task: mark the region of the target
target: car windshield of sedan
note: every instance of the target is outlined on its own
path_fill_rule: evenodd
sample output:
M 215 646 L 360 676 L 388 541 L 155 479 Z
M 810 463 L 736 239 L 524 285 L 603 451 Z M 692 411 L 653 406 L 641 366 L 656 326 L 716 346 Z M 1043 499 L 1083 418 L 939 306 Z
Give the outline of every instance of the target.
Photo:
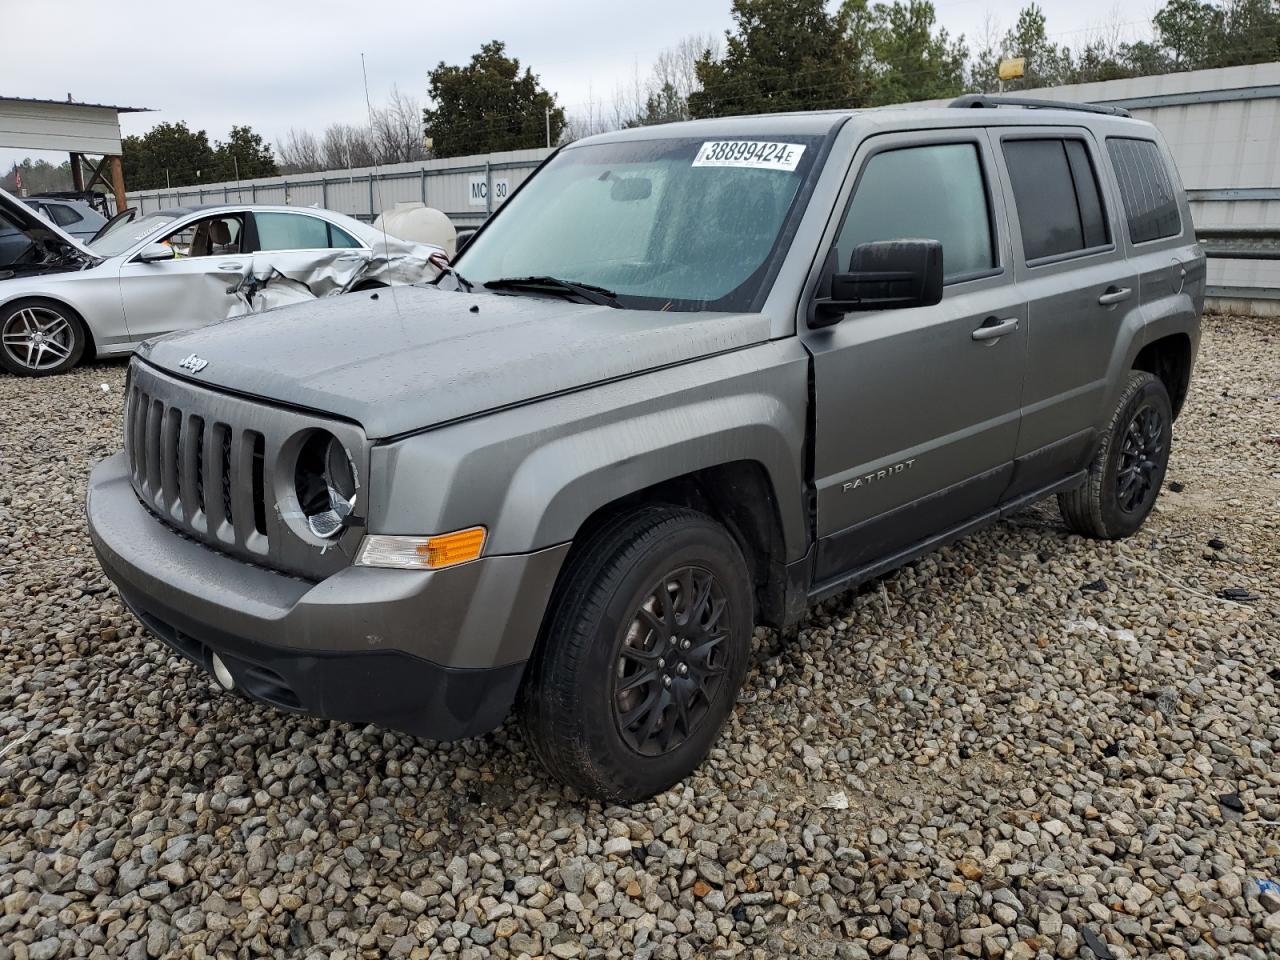
M 460 255 L 455 268 L 475 290 L 489 283 L 505 292 L 543 295 L 553 287 L 495 282 L 550 277 L 608 291 L 622 307 L 687 311 L 759 309 L 758 298 L 783 257 L 813 184 L 821 136 L 786 136 L 777 138 L 751 137 L 717 140 L 687 138 L 635 140 L 570 147 L 557 154 L 514 196 Z
M 103 257 L 114 256 L 124 252 L 165 225 L 174 221 L 176 217 L 169 215 L 150 215 L 130 221 L 120 221 L 88 245 L 93 252 Z

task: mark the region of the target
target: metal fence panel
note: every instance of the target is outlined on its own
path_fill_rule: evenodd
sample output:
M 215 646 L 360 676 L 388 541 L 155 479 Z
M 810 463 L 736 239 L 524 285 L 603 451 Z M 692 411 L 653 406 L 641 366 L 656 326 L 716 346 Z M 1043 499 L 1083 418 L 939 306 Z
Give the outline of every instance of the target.
M 535 149 L 418 162 L 229 182 L 130 193 L 130 204 L 145 212 L 177 206 L 226 203 L 249 203 L 323 207 L 368 221 L 401 202 L 423 202 L 446 213 L 459 226 L 477 226 L 505 197 L 497 188 L 505 185 L 507 193 L 515 190 L 552 151 Z M 482 182 L 492 198 L 478 203 L 472 194 L 473 181 Z

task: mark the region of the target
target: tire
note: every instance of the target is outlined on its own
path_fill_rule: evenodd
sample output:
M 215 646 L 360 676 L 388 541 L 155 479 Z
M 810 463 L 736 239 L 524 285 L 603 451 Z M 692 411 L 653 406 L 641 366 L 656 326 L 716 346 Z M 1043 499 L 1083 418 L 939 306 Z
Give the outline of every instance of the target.
M 15 300 L 0 309 L 0 366 L 11 373 L 20 376 L 38 377 L 62 373 L 74 367 L 82 358 L 88 340 L 83 322 L 72 310 L 53 301 L 38 299 Z
M 1139 529 L 1154 506 L 1166 473 L 1171 444 L 1172 408 L 1167 389 L 1161 380 L 1148 372 L 1132 371 L 1089 469 L 1086 482 L 1078 488 L 1058 494 L 1060 511 L 1068 527 L 1075 532 L 1091 538 L 1115 540 L 1130 536 Z
M 597 531 L 568 564 L 521 691 L 519 710 L 525 737 L 535 755 L 552 775 L 584 794 L 606 801 L 632 802 L 652 796 L 690 774 L 710 751 L 735 703 L 748 666 L 754 613 L 748 569 L 737 543 L 721 525 L 699 512 L 672 506 L 647 506 L 618 516 Z M 702 615 L 691 618 L 690 604 Z

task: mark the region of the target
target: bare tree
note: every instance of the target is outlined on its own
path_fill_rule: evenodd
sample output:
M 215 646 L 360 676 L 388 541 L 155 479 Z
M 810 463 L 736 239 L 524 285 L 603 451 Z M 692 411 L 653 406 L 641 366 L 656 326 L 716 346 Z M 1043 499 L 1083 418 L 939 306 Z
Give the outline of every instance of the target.
M 655 60 L 642 97 L 637 97 L 636 108 L 626 125 L 630 126 L 672 122 L 690 119 L 688 101 L 691 94 L 700 88 L 697 72 L 697 63 L 705 54 L 716 60 L 721 56 L 721 40 L 713 34 L 687 36 L 675 45 L 661 52 Z
M 644 112 L 646 102 L 651 93 L 649 81 L 642 81 L 638 66 L 634 64 L 631 78 L 616 85 L 609 118 L 610 129 L 621 129 L 632 125 Z
M 720 59 L 722 50 L 721 38 L 713 34 L 694 34 L 684 38 L 675 45 L 661 52 L 653 65 L 649 94 L 654 93 L 669 85 L 680 98 L 687 100 L 688 95 L 700 87 L 696 71 L 696 63 L 708 50 L 714 60 Z
M 338 123 L 333 123 L 326 129 L 321 140 L 321 147 L 325 169 L 337 169 L 372 166 L 376 161 L 376 154 L 369 127 Z
M 988 8 L 983 19 L 983 26 L 975 45 L 971 48 L 969 89 L 973 92 L 990 93 L 998 88 L 998 67 L 1003 55 L 1003 30 L 992 12 Z
M 593 88 L 589 87 L 586 101 L 579 105 L 579 109 L 570 112 L 560 142 L 567 143 L 617 128 L 611 125 L 608 108 L 594 94 Z
M 423 138 L 421 105 L 417 99 L 400 91 L 394 85 L 385 106 L 373 109 L 371 121 L 371 140 L 380 163 L 392 163 L 414 161 L 424 159 L 426 154 Z
M 689 94 L 699 88 L 696 70 L 697 61 L 709 50 L 714 59 L 721 55 L 721 40 L 712 34 L 686 36 L 675 45 L 662 51 L 656 58 L 647 77 L 642 78 L 638 68 L 633 65 L 632 77 L 616 84 L 611 104 L 602 104 L 590 93 L 587 101 L 571 114 L 562 139 L 567 142 L 598 133 L 651 123 L 688 119 L 687 102 Z
M 314 134 L 309 131 L 291 128 L 286 136 L 277 142 L 276 151 L 279 158 L 278 167 L 282 173 L 303 173 L 316 172 L 325 169 L 324 155 L 319 141 Z

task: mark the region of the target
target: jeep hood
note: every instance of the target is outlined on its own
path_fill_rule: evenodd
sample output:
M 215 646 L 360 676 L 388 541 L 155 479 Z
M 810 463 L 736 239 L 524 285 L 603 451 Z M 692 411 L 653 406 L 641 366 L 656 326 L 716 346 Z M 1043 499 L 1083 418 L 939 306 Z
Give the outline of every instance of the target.
M 24 203 L 0 188 L 0 213 L 16 224 L 18 228 L 33 244 L 33 255 L 22 264 L 23 272 L 37 272 L 35 268 L 45 265 L 55 269 L 66 269 L 68 261 L 90 265 L 97 263 L 102 259 L 79 241 L 39 215 Z M 0 270 L 18 265 L 0 263 Z
M 770 322 L 761 314 L 692 313 L 624 310 L 535 297 L 460 293 L 428 287 L 404 286 L 329 298 L 148 341 L 138 352 L 143 359 L 168 373 L 205 385 L 358 421 L 370 438 L 385 438 L 534 399 L 766 341 Z M 195 374 L 180 366 L 192 353 L 206 363 Z

